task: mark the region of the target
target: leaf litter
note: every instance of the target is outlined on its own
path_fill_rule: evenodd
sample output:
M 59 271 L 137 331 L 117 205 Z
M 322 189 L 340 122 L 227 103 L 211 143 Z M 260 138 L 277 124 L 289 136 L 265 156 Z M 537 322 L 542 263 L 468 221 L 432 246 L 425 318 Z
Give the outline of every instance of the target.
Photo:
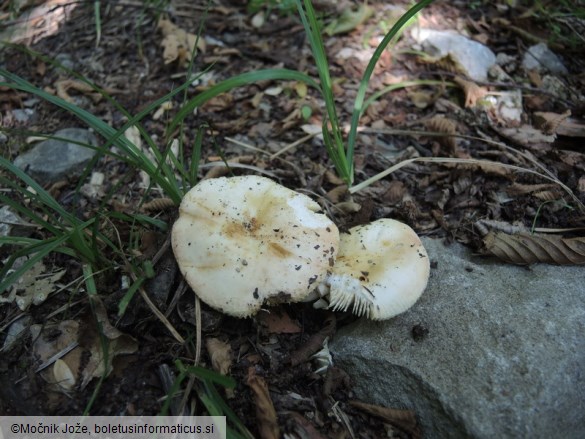
M 204 123 L 210 127 L 206 134 L 217 141 L 204 146 L 200 171 L 208 176 L 261 172 L 315 198 L 343 230 L 384 216 L 402 220 L 423 234 L 458 241 L 512 263 L 582 263 L 582 231 L 585 224 L 585 152 L 582 148 L 584 83 L 578 74 L 585 66 L 570 48 L 550 44 L 570 70 L 567 75 L 521 70 L 522 48 L 533 43 L 522 29 L 521 6 L 483 5 L 479 10 L 459 9 L 439 1 L 422 14 L 418 24 L 439 30 L 465 28 L 472 39 L 485 43 L 501 57 L 485 82 L 464 77 L 451 57 L 436 59 L 419 53 L 407 30 L 402 41 L 381 56 L 369 88 L 381 95 L 363 115 L 355 161 L 358 183 L 393 166 L 396 170 L 367 188 L 351 192 L 332 176 L 320 135 L 323 104 L 318 96 L 298 83 L 264 83 L 235 89 L 199 109 L 182 132 L 186 145 L 192 145 L 197 127 Z M 118 305 L 126 289 L 119 273 L 104 276 L 95 313 L 90 313 L 88 299 L 69 307 L 70 293 L 53 286 L 79 277 L 79 267 L 65 257 L 46 259 L 40 274 L 66 272 L 54 281 L 46 298 L 21 310 L 12 300 L 0 306 L 0 328 L 8 328 L 22 313 L 31 319 L 35 331 L 21 331 L 3 353 L 0 370 L 14 371 L 22 361 L 33 373 L 31 378 L 7 372 L 15 387 L 0 386 L 0 411 L 20 414 L 41 406 L 45 412 L 81 413 L 101 375 L 107 375 L 92 410 L 94 414 L 157 413 L 166 394 L 157 374 L 160 365 L 173 365 L 176 358 L 196 358 L 191 349 L 178 343 L 136 294 L 124 316 L 117 317 Z M 94 17 L 91 10 L 78 8 L 59 34 L 44 39 L 46 28 L 26 37 L 40 53 L 74 60 L 73 69 L 114 94 L 114 98 L 133 115 L 184 81 L 189 60 L 193 62 L 193 73 L 206 72 L 186 92 L 190 98 L 234 74 L 265 68 L 293 68 L 317 76 L 298 21 L 263 9 L 261 28 L 245 8 L 223 0 L 211 6 L 196 50 L 202 55 L 191 60 L 203 4 L 174 3 L 167 17 L 141 16 L 141 8 L 120 4 L 103 13 L 100 47 L 95 48 Z M 185 335 L 200 323 L 206 343 L 201 364 L 235 377 L 238 383 L 232 395 L 224 395 L 235 412 L 254 433 L 276 438 L 277 430 L 300 437 L 352 437 L 419 437 L 411 414 L 367 406 L 351 399 L 351 379 L 334 365 L 320 376 L 311 357 L 321 351 L 327 338 L 354 318 L 312 309 L 310 305 L 286 306 L 258 319 L 239 321 L 202 308 L 199 322 L 190 292 L 156 304 L 172 325 Z M 346 120 L 351 112 L 358 81 L 391 16 L 387 4 L 368 4 L 369 11 L 354 9 L 343 24 L 338 6 L 319 1 L 318 8 L 335 35 L 326 40 L 337 102 Z M 143 199 L 151 181 L 106 156 L 91 170 L 107 176 L 99 184 L 99 194 L 90 191 L 71 197 L 77 181 L 65 181 L 52 193 L 69 210 L 90 216 L 98 206 L 101 195 L 117 188 L 109 204 L 118 212 L 134 212 L 161 196 L 158 192 Z M 55 90 L 118 128 L 126 121 L 110 104 L 74 78 L 57 73 L 46 62 L 12 49 L 5 66 L 14 72 L 30 72 L 26 79 L 43 88 Z M 78 123 L 43 102 L 29 102 L 24 94 L 0 89 L 2 126 L 44 132 Z M 163 147 L 165 125 L 182 105 L 178 98 L 142 121 L 145 130 Z M 179 277 L 165 277 L 170 265 L 162 263 L 154 265 L 154 289 L 163 288 L 170 299 Z M 475 226 L 479 218 L 523 227 L 506 231 Z M 40 113 L 42 119 L 19 122 L 18 111 L 23 105 Z M 133 235 L 126 224 L 114 223 L 124 243 Z M 166 207 L 152 214 L 170 223 L 173 213 Z M 103 367 L 103 336 L 108 341 L 110 362 Z M 397 85 L 428 79 L 440 81 L 441 85 Z M 35 386 L 47 390 L 47 400 L 35 400 Z M 142 149 L 140 137 L 131 129 L 126 134 Z M 153 251 L 141 254 L 146 261 L 152 258 L 159 244 L 152 244 Z M 153 231 L 144 226 L 143 237 Z M 164 279 L 176 279 L 166 287 Z M 553 235 L 538 230 L 559 231 Z

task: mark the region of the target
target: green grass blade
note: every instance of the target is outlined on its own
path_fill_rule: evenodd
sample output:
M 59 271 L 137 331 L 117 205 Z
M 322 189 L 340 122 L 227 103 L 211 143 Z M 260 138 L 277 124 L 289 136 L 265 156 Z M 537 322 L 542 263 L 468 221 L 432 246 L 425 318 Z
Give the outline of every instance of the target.
M 95 47 L 98 49 L 101 38 L 101 28 L 102 30 L 101 21 L 101 1 L 99 0 L 94 0 L 94 15 L 96 31 L 96 38 Z
M 353 164 L 353 159 L 357 134 L 357 129 L 360 117 L 363 111 L 363 105 L 368 85 L 376 64 L 383 52 L 391 41 L 412 18 L 419 12 L 435 0 L 422 0 L 410 9 L 397 21 L 378 46 L 375 51 L 367 66 L 361 81 L 356 98 L 352 115 L 347 145 L 347 161 Z
M 202 380 L 206 380 L 217 384 L 225 388 L 235 388 L 236 382 L 233 378 L 223 375 L 211 370 L 202 367 L 196 366 L 185 366 L 185 371 L 193 375 Z
M 204 131 L 205 127 L 200 126 L 197 131 L 193 149 L 191 159 L 189 163 L 189 182 L 192 188 L 197 182 L 199 168 L 199 164 L 201 159 L 202 143 Z
M 152 103 L 145 109 L 129 119 L 120 129 L 116 130 L 90 113 L 56 96 L 50 94 L 34 86 L 18 76 L 0 68 L 0 75 L 12 82 L 0 82 L 0 86 L 3 86 L 33 94 L 73 114 L 107 140 L 106 144 L 97 150 L 110 155 L 109 146 L 115 145 L 126 154 L 124 161 L 133 166 L 143 170 L 155 180 L 169 197 L 178 204 L 183 196 L 178 190 L 176 183 L 166 178 L 159 177 L 160 173 L 158 166 L 162 157 L 156 146 L 138 122 L 154 109 L 188 87 L 192 81 L 188 81 L 168 94 Z M 157 163 L 153 163 L 143 152 L 124 137 L 124 132 L 132 125 L 137 126 L 142 136 L 157 159 Z M 168 177 L 170 173 L 165 169 L 162 174 Z
M 145 280 L 146 279 L 141 277 L 136 280 L 130 287 L 124 295 L 118 304 L 118 318 L 120 318 L 124 315 L 127 308 L 135 293 Z
M 0 156 L 0 169 L 3 168 L 14 174 L 19 179 L 34 190 L 35 194 L 28 192 L 33 198 L 38 200 L 42 205 L 46 206 L 65 219 L 72 225 L 76 224 L 78 220 L 68 212 L 47 192 L 31 177 L 11 162 L 3 157 Z M 20 188 L 21 192 L 25 189 Z
M 321 89 L 326 107 L 327 117 L 331 124 L 331 130 L 329 136 L 331 140 L 330 144 L 326 146 L 330 157 L 334 163 L 339 174 L 350 185 L 354 177 L 351 168 L 351 163 L 345 159 L 346 153 L 338 119 L 327 58 L 321 35 L 321 30 L 314 9 L 310 0 L 296 0 L 297 9 L 309 40 L 313 56 L 315 60 L 321 83 Z M 328 126 L 324 125 L 324 136 Z
M 206 90 L 187 102 L 179 111 L 167 129 L 167 137 L 182 123 L 185 118 L 192 114 L 194 110 L 214 97 L 238 87 L 263 81 L 274 80 L 293 80 L 303 82 L 310 86 L 320 90 L 319 85 L 312 78 L 305 74 L 300 72 L 286 69 L 265 69 L 241 74 L 225 80 Z
M 63 245 L 69 238 L 66 234 L 62 236 L 48 239 L 41 241 L 37 244 L 32 245 L 15 254 L 12 255 L 0 272 L 0 294 L 3 292 L 33 266 L 47 255 Z M 8 274 L 9 271 L 17 257 L 23 256 L 29 254 L 33 254 L 25 263 L 12 273 Z
M 207 395 L 214 401 L 217 407 L 219 407 L 230 423 L 235 426 L 238 431 L 239 431 L 243 438 L 248 439 L 253 439 L 253 437 L 249 431 L 242 423 L 237 416 L 232 410 L 225 402 L 215 387 L 212 383 L 208 381 L 204 381 L 204 384 Z

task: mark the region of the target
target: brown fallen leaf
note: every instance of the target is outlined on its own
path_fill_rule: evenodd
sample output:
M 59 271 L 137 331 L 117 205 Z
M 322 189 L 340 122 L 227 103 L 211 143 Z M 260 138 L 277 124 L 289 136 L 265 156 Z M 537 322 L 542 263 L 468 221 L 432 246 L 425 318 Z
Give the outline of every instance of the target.
M 486 97 L 488 91 L 486 87 L 481 87 L 475 83 L 471 81 L 466 80 L 460 77 L 455 77 L 453 81 L 460 86 L 464 92 L 465 96 L 465 108 L 470 108 L 475 107 L 478 101 Z
M 336 319 L 333 313 L 330 313 L 328 317 L 326 318 L 324 327 L 317 333 L 312 335 L 301 347 L 292 353 L 291 352 L 290 360 L 293 367 L 309 360 L 312 355 L 322 349 L 325 339 L 331 336 L 335 333 L 336 325 Z
M 328 436 L 321 435 L 308 419 L 296 412 L 288 412 L 288 416 L 294 424 L 292 427 L 295 431 L 299 437 L 303 438 L 312 439 L 326 439 Z
M 268 391 L 268 387 L 264 379 L 256 374 L 254 366 L 248 369 L 247 383 L 254 394 L 258 427 L 259 434 L 262 439 L 280 439 L 280 432 L 276 412 Z
M 286 333 L 297 333 L 301 332 L 301 328 L 296 321 L 295 323 L 285 311 L 278 309 L 274 309 L 268 312 L 259 313 L 256 318 L 258 322 L 264 324 L 268 333 L 275 333 L 279 334 Z
M 495 256 L 504 261 L 515 264 L 524 265 L 535 263 L 545 263 L 563 265 L 576 265 L 585 264 L 585 237 L 567 238 L 556 235 L 532 234 L 525 232 L 510 234 L 490 231 L 483 239 L 485 253 Z
M 23 274 L 13 286 L 13 290 L 7 299 L 0 297 L 0 303 L 14 301 L 21 311 L 26 311 L 32 303 L 34 305 L 39 305 L 46 301 L 51 293 L 57 289 L 57 283 L 65 274 L 67 270 L 62 270 L 52 273 L 46 273 L 45 265 L 40 261 Z
M 350 405 L 364 412 L 377 417 L 388 423 L 393 425 L 410 434 L 411 438 L 416 439 L 422 438 L 422 434 L 420 429 L 417 424 L 415 412 L 411 410 L 396 409 L 364 403 L 363 402 L 354 400 L 349 402 Z
M 340 202 L 342 201 L 347 197 L 348 193 L 348 186 L 345 184 L 341 184 L 343 185 L 337 186 L 332 189 L 327 193 L 327 197 L 331 202 L 335 204 Z
M 223 375 L 228 375 L 232 362 L 231 347 L 228 343 L 216 338 L 211 337 L 206 339 L 206 346 L 212 365 L 213 369 Z
M 57 96 L 69 102 L 73 102 L 72 98 L 67 91 L 74 90 L 80 92 L 89 96 L 94 103 L 99 102 L 103 97 L 98 93 L 88 84 L 84 82 L 77 80 L 64 79 L 55 82 L 54 86 L 55 86 Z
M 163 39 L 160 44 L 164 49 L 163 55 L 164 63 L 168 64 L 174 61 L 178 60 L 179 65 L 183 65 L 185 62 L 190 61 L 196 45 L 198 50 L 204 53 L 206 49 L 205 41 L 202 37 L 198 38 L 196 35 L 189 33 L 177 26 L 167 19 L 161 18 L 158 23 L 158 27 L 161 31 L 163 35 Z
M 85 388 L 93 378 L 98 378 L 104 375 L 109 375 L 113 369 L 113 359 L 119 355 L 136 353 L 138 346 L 137 341 L 132 337 L 121 332 L 110 323 L 108 318 L 106 309 L 102 301 L 96 296 L 91 296 L 92 306 L 96 322 L 86 322 L 83 334 L 80 337 L 80 346 L 85 348 L 91 354 L 82 373 L 81 389 Z M 107 338 L 107 353 L 104 353 L 103 337 Z M 98 327 L 101 335 L 96 332 Z
M 80 366 L 82 362 L 82 351 L 77 344 L 80 332 L 80 326 L 77 321 L 66 320 L 56 324 L 35 324 L 30 327 L 30 332 L 33 342 L 32 349 L 34 356 L 40 363 L 37 368 L 41 375 L 48 383 L 56 384 L 50 388 L 57 391 L 71 390 L 75 384 L 79 382 L 80 372 Z
M 447 154 L 451 155 L 455 155 L 457 148 L 456 138 L 453 136 L 457 134 L 456 123 L 443 116 L 437 115 L 432 118 L 425 123 L 426 128 L 432 131 L 444 133 L 445 137 L 439 137 L 438 142 L 447 150 Z
M 540 129 L 544 134 L 551 135 L 557 134 L 570 135 L 565 132 L 561 133 L 561 127 L 571 114 L 571 110 L 566 110 L 563 114 L 553 113 L 546 111 L 538 111 L 534 113 L 534 126 Z M 579 133 L 579 126 L 575 125 L 577 129 L 574 134 L 577 137 L 585 137 L 585 126 L 581 125 L 581 133 Z
M 519 127 L 513 127 L 507 128 L 494 125 L 491 127 L 501 135 L 523 146 L 531 148 L 542 148 L 547 146 L 554 142 L 557 137 L 554 135 L 549 135 L 545 134 L 540 130 L 528 125 L 523 125 Z

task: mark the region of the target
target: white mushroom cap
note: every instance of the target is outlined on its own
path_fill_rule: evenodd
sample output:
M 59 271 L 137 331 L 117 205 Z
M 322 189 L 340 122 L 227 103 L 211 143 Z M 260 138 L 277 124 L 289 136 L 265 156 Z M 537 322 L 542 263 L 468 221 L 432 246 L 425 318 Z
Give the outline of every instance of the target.
M 334 263 L 339 243 L 339 232 L 335 224 L 319 211 L 321 207 L 308 197 L 286 188 L 264 177 L 245 176 L 203 180 L 186 194 L 181 204 L 179 217 L 172 229 L 172 247 L 180 269 L 187 282 L 205 303 L 225 313 L 240 317 L 247 317 L 257 312 L 265 301 L 276 303 L 301 301 L 327 277 Z
M 353 312 L 358 315 L 363 315 L 376 320 L 388 319 L 407 310 L 415 303 L 426 287 L 430 271 L 430 263 L 425 249 L 416 233 L 407 225 L 391 219 L 381 219 L 367 225 L 354 227 L 347 233 L 341 235 L 340 246 L 333 271 L 325 283 L 329 288 L 330 308 L 337 310 L 346 310 L 353 305 Z

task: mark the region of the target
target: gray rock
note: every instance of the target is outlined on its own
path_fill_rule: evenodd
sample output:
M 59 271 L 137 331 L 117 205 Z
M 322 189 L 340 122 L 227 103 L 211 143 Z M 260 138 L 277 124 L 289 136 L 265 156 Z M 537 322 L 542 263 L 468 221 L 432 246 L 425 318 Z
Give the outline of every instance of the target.
M 0 208 L 0 237 L 11 236 L 27 236 L 35 225 L 28 223 L 20 218 L 13 210 L 10 206 L 6 205 Z
M 14 164 L 25 171 L 43 185 L 67 177 L 78 175 L 97 152 L 76 143 L 53 139 L 49 139 L 40 143 L 25 153 L 20 155 L 14 160 Z M 94 146 L 98 144 L 95 135 L 86 129 L 68 128 L 57 131 L 53 136 L 69 139 L 73 141 Z
M 358 397 L 366 401 L 391 407 L 415 409 L 426 438 L 582 438 L 585 431 L 585 268 L 538 265 L 528 268 L 507 265 L 473 256 L 471 252 L 458 244 L 446 248 L 439 240 L 423 239 L 432 262 L 436 261 L 427 290 L 416 305 L 405 313 L 385 322 L 360 321 L 338 332 L 330 347 L 335 363 L 351 375 Z
M 478 42 L 474 41 L 454 32 L 417 28 L 412 31 L 412 35 L 415 40 L 423 45 L 423 48 L 433 56 L 442 57 L 449 55 L 463 69 L 465 74 L 470 78 L 477 81 L 486 81 L 488 71 L 492 65 L 496 63 L 496 55 L 487 47 Z
M 550 50 L 545 43 L 540 43 L 530 47 L 524 55 L 522 63 L 523 68 L 527 71 L 534 70 L 541 72 L 548 70 L 550 73 L 559 74 L 567 74 L 568 71 L 556 54 Z

